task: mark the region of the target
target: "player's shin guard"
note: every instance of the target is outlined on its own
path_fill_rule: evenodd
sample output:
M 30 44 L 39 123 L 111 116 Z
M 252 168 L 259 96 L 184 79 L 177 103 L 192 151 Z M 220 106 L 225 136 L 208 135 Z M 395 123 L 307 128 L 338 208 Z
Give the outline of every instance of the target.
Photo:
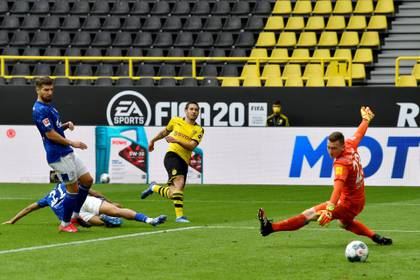
M 76 202 L 77 197 L 77 193 L 73 193 L 67 192 L 65 197 L 63 201 L 63 216 L 62 225 L 65 226 L 69 225 L 70 223 L 71 218 Z
M 157 193 L 161 196 L 167 198 L 169 198 L 169 187 L 167 185 L 161 186 L 156 184 L 156 185 L 153 186 L 153 192 Z
M 375 233 L 359 221 L 353 220 L 351 223 L 346 225 L 345 229 L 354 233 L 358 235 L 362 235 L 371 238 L 375 235 Z
M 272 227 L 274 231 L 292 231 L 297 230 L 304 226 L 308 223 L 305 216 L 301 214 L 294 217 L 290 218 L 289 219 L 274 223 L 272 223 Z
M 83 204 L 84 203 L 89 192 L 89 187 L 84 186 L 79 184 L 79 188 L 76 199 L 76 204 L 73 211 L 73 217 L 77 217 Z
M 175 209 L 176 217 L 182 217 L 183 215 L 183 192 L 181 191 L 174 191 L 172 197 L 173 202 Z

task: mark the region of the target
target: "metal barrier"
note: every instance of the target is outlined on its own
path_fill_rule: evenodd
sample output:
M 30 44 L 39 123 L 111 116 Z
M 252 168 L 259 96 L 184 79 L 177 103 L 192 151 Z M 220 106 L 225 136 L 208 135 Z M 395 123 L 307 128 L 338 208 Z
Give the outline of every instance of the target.
M 395 87 L 396 85 L 397 87 L 400 76 L 399 73 L 400 64 L 400 61 L 405 60 L 413 60 L 417 62 L 420 62 L 420 56 L 399 56 L 401 57 L 397 57 L 395 65 Z
M 352 86 L 352 63 L 351 59 L 338 57 L 330 58 L 320 58 L 304 57 L 300 58 L 282 57 L 107 57 L 89 56 L 85 57 L 75 56 L 0 56 L 0 76 L 7 79 L 14 78 L 34 79 L 41 76 L 27 75 L 11 75 L 6 72 L 6 61 L 23 61 L 27 60 L 46 61 L 60 61 L 64 62 L 65 68 L 65 76 L 49 76 L 52 78 L 67 78 L 73 80 L 95 80 L 101 78 L 109 78 L 115 80 L 126 78 L 137 80 L 141 78 L 148 77 L 157 80 L 164 78 L 173 78 L 179 80 L 190 77 L 200 80 L 204 79 L 205 77 L 197 75 L 197 62 L 217 61 L 224 62 L 234 62 L 243 61 L 249 64 L 255 64 L 258 70 L 262 64 L 277 64 L 296 63 L 316 62 L 320 63 L 322 68 L 324 69 L 325 64 L 332 61 L 345 62 L 347 71 L 345 75 L 343 75 L 349 86 Z M 83 61 L 96 61 L 119 61 L 128 63 L 128 76 L 73 76 L 70 72 L 70 63 L 74 61 L 78 62 Z M 192 69 L 192 76 L 134 76 L 134 63 L 139 62 L 149 62 L 151 61 L 186 61 L 191 63 Z M 218 76 L 217 79 L 222 80 L 227 77 Z M 260 78 L 259 71 L 255 75 Z M 281 77 L 282 81 L 287 78 Z M 243 79 L 242 76 L 237 78 Z

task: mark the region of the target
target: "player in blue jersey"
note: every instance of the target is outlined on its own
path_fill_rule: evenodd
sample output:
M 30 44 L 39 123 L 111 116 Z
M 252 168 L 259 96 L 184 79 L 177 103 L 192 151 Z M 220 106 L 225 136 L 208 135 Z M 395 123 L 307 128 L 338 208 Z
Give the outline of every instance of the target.
M 37 80 L 35 86 L 37 96 L 37 100 L 33 107 L 32 117 L 41 135 L 46 153 L 49 166 L 53 168 L 57 174 L 60 181 L 65 183 L 67 194 L 64 199 L 63 204 L 64 209 L 59 231 L 70 232 L 77 232 L 77 227 L 74 225 L 83 222 L 79 217 L 80 210 L 88 194 L 90 188 L 93 183 L 93 179 L 85 166 L 78 156 L 73 152 L 73 148 L 82 149 L 87 149 L 87 145 L 80 141 L 70 140 L 65 137 L 64 130 L 68 129 L 73 130 L 75 125 L 71 122 L 62 123 L 58 112 L 52 104 L 53 92 L 53 80 L 48 77 L 42 77 Z
M 127 208 L 121 208 L 119 204 L 110 201 L 97 191 L 90 189 L 87 197 L 80 211 L 80 218 L 84 220 L 86 226 L 100 226 L 104 225 L 108 227 L 116 227 L 122 224 L 121 218 L 147 223 L 153 226 L 156 226 L 165 222 L 167 216 L 161 215 L 155 218 L 150 218 L 143 214 Z M 29 205 L 20 211 L 11 219 L 2 224 L 13 224 L 28 214 L 36 210 L 49 206 L 50 208 L 61 221 L 63 219 L 64 211 L 64 203 L 65 198 L 68 194 L 66 192 L 66 187 L 64 183 L 59 183 L 43 198 Z

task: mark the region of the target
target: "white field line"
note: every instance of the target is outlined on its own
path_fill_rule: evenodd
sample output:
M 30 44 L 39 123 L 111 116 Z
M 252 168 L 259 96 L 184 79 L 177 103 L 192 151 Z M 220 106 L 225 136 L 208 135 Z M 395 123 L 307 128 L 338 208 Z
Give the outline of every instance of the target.
M 248 230 L 253 230 L 258 231 L 258 227 L 234 226 L 214 225 L 216 226 L 197 226 L 178 228 L 163 230 L 148 232 L 144 232 L 124 235 L 120 235 L 108 237 L 77 241 L 64 243 L 60 243 L 45 245 L 30 247 L 20 248 L 0 251 L 0 255 L 7 254 L 11 254 L 21 252 L 32 251 L 53 248 L 57 247 L 61 247 L 84 244 L 93 243 L 112 240 L 129 238 L 141 236 L 151 235 L 163 233 L 183 231 L 198 229 L 225 229 Z M 411 233 L 420 233 L 420 230 L 385 230 L 377 230 L 378 232 Z M 330 231 L 345 231 L 342 229 L 321 229 L 305 228 L 302 230 L 309 231 L 327 232 Z

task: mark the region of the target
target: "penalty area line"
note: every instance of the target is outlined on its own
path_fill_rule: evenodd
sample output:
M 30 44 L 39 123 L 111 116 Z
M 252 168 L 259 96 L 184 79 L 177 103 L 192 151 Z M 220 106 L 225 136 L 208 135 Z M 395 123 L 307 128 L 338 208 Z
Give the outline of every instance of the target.
M 130 238 L 134 237 L 151 235 L 165 233 L 184 231 L 203 228 L 202 226 L 194 226 L 190 227 L 187 227 L 170 229 L 154 231 L 150 232 L 143 232 L 130 234 L 113 236 L 109 237 L 100 238 L 85 240 L 70 242 L 64 243 L 60 243 L 45 245 L 13 249 L 0 251 L 0 255 L 15 253 L 46 249 L 60 247 L 70 246 L 84 244 L 93 243 L 112 240 Z

